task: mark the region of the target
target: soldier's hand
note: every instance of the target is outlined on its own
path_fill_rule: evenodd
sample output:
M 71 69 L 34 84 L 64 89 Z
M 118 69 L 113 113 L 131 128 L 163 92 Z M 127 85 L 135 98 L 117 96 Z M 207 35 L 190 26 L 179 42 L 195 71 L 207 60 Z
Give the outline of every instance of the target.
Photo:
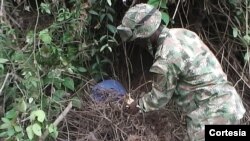
M 138 113 L 140 109 L 137 107 L 138 103 L 138 100 L 134 100 L 132 103 L 128 104 L 125 105 L 123 109 L 123 111 L 130 114 L 134 114 Z

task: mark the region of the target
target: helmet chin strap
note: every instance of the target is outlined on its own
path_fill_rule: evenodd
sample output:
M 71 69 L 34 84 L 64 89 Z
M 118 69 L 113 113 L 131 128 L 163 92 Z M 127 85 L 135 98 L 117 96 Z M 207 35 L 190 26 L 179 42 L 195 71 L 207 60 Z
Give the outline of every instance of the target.
M 150 38 L 149 40 L 148 38 L 148 47 L 146 49 L 154 58 L 154 55 L 156 51 L 157 42 L 161 33 L 164 28 L 164 27 L 165 26 L 161 25 L 159 27 L 152 36 L 158 36 L 153 39 L 154 41 L 153 43 Z

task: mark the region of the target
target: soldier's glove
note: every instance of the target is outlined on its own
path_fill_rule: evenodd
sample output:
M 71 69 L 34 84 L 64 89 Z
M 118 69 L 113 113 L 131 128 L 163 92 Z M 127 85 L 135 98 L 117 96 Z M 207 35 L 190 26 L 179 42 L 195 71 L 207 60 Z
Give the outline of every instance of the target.
M 140 109 L 139 110 L 138 104 L 138 100 L 133 100 L 133 99 L 130 101 L 126 102 L 126 104 L 123 109 L 123 111 L 130 114 L 134 114 L 138 113 Z

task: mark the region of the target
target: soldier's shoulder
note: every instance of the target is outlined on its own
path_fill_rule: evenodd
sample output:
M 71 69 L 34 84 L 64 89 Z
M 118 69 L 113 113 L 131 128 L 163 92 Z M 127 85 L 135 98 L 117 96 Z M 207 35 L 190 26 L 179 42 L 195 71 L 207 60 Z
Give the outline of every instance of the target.
M 198 38 L 199 36 L 195 32 L 185 28 L 170 28 L 169 31 L 172 36 L 176 36 L 179 37 L 184 36 L 192 38 Z

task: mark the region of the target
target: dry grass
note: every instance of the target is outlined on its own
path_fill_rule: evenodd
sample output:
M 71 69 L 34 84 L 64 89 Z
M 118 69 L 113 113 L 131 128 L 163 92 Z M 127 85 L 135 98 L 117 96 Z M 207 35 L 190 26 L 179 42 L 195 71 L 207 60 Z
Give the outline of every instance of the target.
M 146 141 L 181 141 L 186 133 L 185 128 L 185 122 L 181 115 L 181 113 L 175 105 L 171 103 L 163 110 L 152 112 L 145 114 L 139 113 L 135 115 L 130 115 L 123 112 L 122 108 L 122 104 L 117 102 L 103 103 L 95 104 L 92 100 L 88 98 L 83 98 L 84 104 L 82 110 L 74 110 L 69 113 L 60 129 L 60 137 L 57 139 L 60 141 L 68 140 L 85 141 L 105 141 L 137 141 L 141 140 Z

